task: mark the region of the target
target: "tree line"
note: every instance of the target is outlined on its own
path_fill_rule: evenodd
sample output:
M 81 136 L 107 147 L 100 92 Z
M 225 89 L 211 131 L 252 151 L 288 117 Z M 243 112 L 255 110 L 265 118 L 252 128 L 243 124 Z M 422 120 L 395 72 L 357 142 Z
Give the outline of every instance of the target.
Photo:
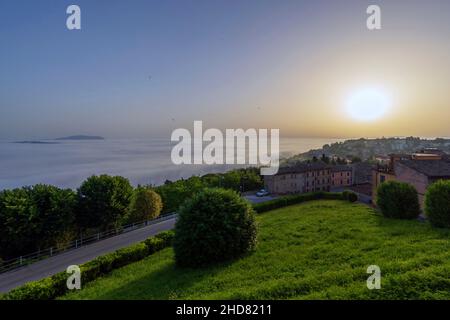
M 85 180 L 77 190 L 59 188 L 55 186 L 41 184 L 9 190 L 0 191 L 0 261 L 52 247 L 59 248 L 64 247 L 69 243 L 83 234 L 91 234 L 119 227 L 125 224 L 144 221 L 155 218 L 161 214 L 176 211 L 181 204 L 196 193 L 205 188 L 219 187 L 242 192 L 261 188 L 263 184 L 257 168 L 233 170 L 222 174 L 210 174 L 200 177 L 196 176 L 175 181 L 166 181 L 162 186 L 154 186 L 150 185 L 133 188 L 128 179 L 123 177 L 106 175 L 92 176 Z

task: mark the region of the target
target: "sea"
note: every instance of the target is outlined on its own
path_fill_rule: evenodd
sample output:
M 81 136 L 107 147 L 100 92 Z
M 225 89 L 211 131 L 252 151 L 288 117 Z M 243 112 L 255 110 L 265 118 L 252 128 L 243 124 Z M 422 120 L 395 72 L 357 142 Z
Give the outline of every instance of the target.
M 234 168 L 243 167 L 236 165 L 174 165 L 171 160 L 171 150 L 176 143 L 163 139 L 106 139 L 104 140 L 86 140 L 82 141 L 68 140 L 62 140 L 55 143 L 38 144 L 34 143 L 16 143 L 12 141 L 0 141 L 0 190 L 9 189 L 43 183 L 54 185 L 59 187 L 76 189 L 89 176 L 102 174 L 119 175 L 128 178 L 133 185 L 159 185 L 168 180 L 172 181 L 197 175 L 224 172 Z M 280 157 L 284 158 L 314 149 L 320 148 L 327 143 L 344 141 L 344 139 L 304 138 L 280 138 Z

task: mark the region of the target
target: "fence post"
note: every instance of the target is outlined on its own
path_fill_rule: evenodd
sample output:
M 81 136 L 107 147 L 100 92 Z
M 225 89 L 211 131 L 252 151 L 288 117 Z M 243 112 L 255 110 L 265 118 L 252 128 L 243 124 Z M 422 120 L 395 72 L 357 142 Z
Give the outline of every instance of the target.
M 53 248 L 51 246 L 50 251 L 50 256 L 52 256 L 53 252 Z
M 75 245 L 75 248 L 78 248 L 78 241 L 76 238 L 75 243 L 76 241 Z
M 20 265 L 22 265 L 23 261 L 22 256 L 20 256 Z
M 97 241 L 99 241 L 100 237 L 100 233 L 97 233 Z

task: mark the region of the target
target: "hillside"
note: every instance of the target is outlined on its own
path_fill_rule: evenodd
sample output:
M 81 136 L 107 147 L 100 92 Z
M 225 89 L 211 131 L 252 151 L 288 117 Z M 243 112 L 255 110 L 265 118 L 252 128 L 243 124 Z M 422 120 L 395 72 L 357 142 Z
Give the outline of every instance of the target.
M 428 223 L 386 219 L 367 206 L 340 201 L 322 200 L 276 210 L 258 216 L 260 230 L 257 250 L 252 254 L 240 260 L 201 270 L 175 268 L 172 249 L 166 249 L 140 261 L 117 270 L 106 276 L 86 285 L 83 290 L 66 295 L 63 299 L 375 299 L 450 299 L 450 231 L 432 228 Z M 367 290 L 367 266 L 376 264 L 382 269 L 382 290 Z
M 355 156 L 365 160 L 370 159 L 377 155 L 386 155 L 392 153 L 412 153 L 425 148 L 437 148 L 450 154 L 450 139 L 443 139 L 439 138 L 432 140 L 428 140 L 412 137 L 407 138 L 393 138 L 365 139 L 347 140 L 343 142 L 339 142 L 328 145 L 324 145 L 321 149 L 311 150 L 293 157 L 300 159 L 310 159 L 315 156 L 320 157 L 324 154 L 327 156 L 338 156 L 342 158 L 351 156 Z

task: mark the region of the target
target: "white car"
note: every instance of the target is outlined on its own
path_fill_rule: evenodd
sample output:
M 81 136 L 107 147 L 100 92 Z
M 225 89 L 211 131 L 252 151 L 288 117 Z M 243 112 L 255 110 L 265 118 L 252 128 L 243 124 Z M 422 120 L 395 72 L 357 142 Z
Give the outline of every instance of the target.
M 258 197 L 262 197 L 270 195 L 269 194 L 269 192 L 267 190 L 263 189 L 262 189 L 256 193 L 257 198 Z

